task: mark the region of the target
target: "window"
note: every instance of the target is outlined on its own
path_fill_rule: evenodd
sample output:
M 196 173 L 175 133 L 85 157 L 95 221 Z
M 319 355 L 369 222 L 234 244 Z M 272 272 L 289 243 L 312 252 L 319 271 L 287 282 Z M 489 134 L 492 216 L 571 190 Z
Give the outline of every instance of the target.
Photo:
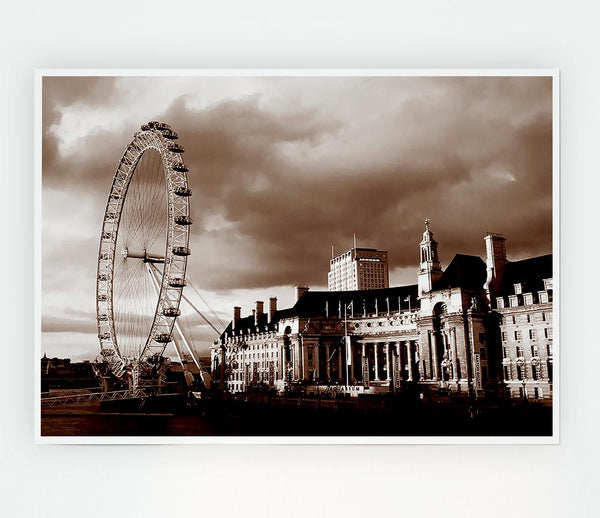
M 517 307 L 518 305 L 518 297 L 515 295 L 510 295 L 509 298 L 510 306 L 513 307 Z M 514 320 L 514 317 L 513 318 Z
M 510 357 L 508 347 L 503 347 L 503 358 L 508 358 Z
M 517 379 L 520 380 L 524 380 L 525 378 L 525 370 L 524 365 L 517 365 Z
M 480 343 L 484 343 L 485 341 L 485 333 L 481 333 L 480 331 L 479 336 L 479 341 Z
M 515 332 L 514 330 L 514 336 L 515 340 L 521 340 L 522 338 L 522 332 L 520 330 L 516 330 Z
M 501 309 L 505 307 L 504 300 L 504 298 L 503 297 L 499 297 L 496 299 L 497 307 L 497 308 Z
M 532 374 L 533 380 L 538 380 L 540 376 L 539 367 L 538 365 L 533 365 L 532 368 Z
M 520 283 L 515 283 L 514 286 L 514 293 L 517 294 L 517 295 L 522 293 L 522 284 Z
M 541 397 L 541 392 L 539 388 L 537 387 L 535 387 L 534 390 L 534 398 L 536 399 L 540 399 Z
M 552 328 L 545 328 L 544 330 L 544 334 L 545 338 L 550 339 L 552 338 Z
M 551 344 L 547 344 L 546 346 L 546 350 L 547 356 L 552 356 L 552 346 Z
M 482 372 L 482 378 L 485 380 L 487 380 L 487 368 L 486 366 L 482 366 L 481 368 Z
M 553 379 L 553 364 L 551 360 L 547 362 L 547 365 L 548 377 L 551 382 Z
M 537 339 L 537 330 L 533 329 L 530 329 L 529 332 L 529 338 L 533 340 Z
M 517 357 L 523 357 L 523 347 L 521 346 L 517 346 L 516 349 L 516 353 Z
M 530 314 L 527 314 L 525 317 L 525 321 L 528 323 L 532 322 L 531 321 L 531 317 Z
M 538 347 L 537 345 L 532 345 L 531 348 L 531 352 L 532 356 L 539 356 L 539 352 Z
M 515 324 L 515 319 L 514 315 L 512 316 L 510 316 L 510 322 L 513 324 Z
M 507 365 L 503 366 L 504 375 L 504 379 L 506 380 L 510 380 L 511 379 L 511 375 L 510 366 L 505 366 Z
M 540 303 L 548 303 L 548 293 L 545 291 L 540 291 L 539 293 L 538 291 L 539 299 Z
M 532 305 L 533 303 L 533 295 L 532 293 L 528 293 L 524 295 L 524 303 L 527 305 Z
M 481 347 L 480 350 L 480 354 L 481 360 L 486 360 L 486 349 L 483 347 Z
M 504 331 L 503 330 L 501 334 L 502 338 L 502 341 L 507 341 L 507 333 Z

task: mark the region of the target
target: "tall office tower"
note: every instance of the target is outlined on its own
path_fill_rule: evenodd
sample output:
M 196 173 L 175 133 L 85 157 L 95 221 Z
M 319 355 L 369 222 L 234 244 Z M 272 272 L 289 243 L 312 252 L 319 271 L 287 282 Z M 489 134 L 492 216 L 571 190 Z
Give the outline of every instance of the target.
M 355 247 L 331 259 L 328 277 L 328 291 L 364 290 L 389 288 L 388 261 L 388 252 L 369 248 L 359 248 Z

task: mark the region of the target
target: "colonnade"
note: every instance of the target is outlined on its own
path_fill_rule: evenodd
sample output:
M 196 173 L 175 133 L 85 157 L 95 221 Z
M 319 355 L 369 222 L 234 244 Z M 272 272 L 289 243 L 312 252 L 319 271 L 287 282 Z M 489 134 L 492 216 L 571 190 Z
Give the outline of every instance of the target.
M 385 341 L 359 340 L 361 367 L 359 372 L 355 369 L 355 380 L 366 381 L 395 383 L 398 387 L 400 381 L 415 381 L 419 378 L 417 362 L 418 356 L 418 346 L 416 340 L 396 341 Z
M 415 381 L 419 379 L 418 366 L 418 340 L 392 341 L 379 341 L 365 339 L 352 342 L 349 344 L 305 341 L 301 352 L 293 345 L 283 353 L 283 366 L 287 366 L 289 375 L 288 380 L 316 381 L 348 384 L 372 382 L 399 386 L 400 381 Z M 283 368 L 279 376 L 285 377 Z

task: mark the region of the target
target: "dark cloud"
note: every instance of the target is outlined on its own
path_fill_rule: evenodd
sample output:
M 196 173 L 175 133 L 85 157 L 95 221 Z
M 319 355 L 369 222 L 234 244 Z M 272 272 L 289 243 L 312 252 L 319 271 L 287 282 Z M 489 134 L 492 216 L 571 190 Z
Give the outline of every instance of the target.
M 58 157 L 58 141 L 53 131 L 54 127 L 60 124 L 62 116 L 62 110 L 66 107 L 79 106 L 82 110 L 86 107 L 107 105 L 113 100 L 117 92 L 116 87 L 116 77 L 65 77 L 43 77 L 42 128 L 43 134 L 42 153 L 44 172 L 44 180 L 53 176 L 53 167 Z
M 199 82 L 198 93 L 176 97 L 166 109 L 148 111 L 146 118 L 166 120 L 180 135 L 190 172 L 193 217 L 190 274 L 203 289 L 263 288 L 300 283 L 325 286 L 332 244 L 337 253 L 351 246 L 354 232 L 360 245 L 388 249 L 392 268 L 416 268 L 424 217 L 430 217 L 443 262 L 448 263 L 456 252 L 484 255 L 483 237 L 486 230 L 506 234 L 508 254 L 515 259 L 552 251 L 552 98 L 550 77 L 450 78 L 326 78 L 306 80 L 289 78 L 263 79 L 265 93 L 228 97 L 207 105 L 193 104 L 210 80 Z M 89 212 L 84 233 L 90 236 L 72 255 L 95 266 L 101 219 L 114 170 L 140 121 L 130 121 L 117 131 L 92 122 L 73 150 L 60 152 L 56 128 L 66 107 L 82 110 L 117 106 L 125 89 L 112 78 L 45 78 L 44 85 L 43 189 L 72 191 L 74 218 L 84 203 Z M 60 262 L 58 249 L 47 266 L 52 269 Z
M 482 254 L 485 230 L 506 233 L 509 253 L 522 254 L 551 251 L 551 94 L 549 78 L 453 78 L 446 81 L 429 78 L 428 85 L 392 113 L 381 114 L 364 129 L 372 135 L 345 136 L 343 120 L 322 117 L 318 111 L 275 113 L 261 107 L 257 99 L 230 101 L 201 110 L 189 109 L 181 98 L 161 116 L 176 126 L 186 146 L 186 161 L 190 164 L 194 212 L 197 223 L 193 230 L 197 245 L 191 260 L 192 268 L 210 289 L 255 288 L 300 282 L 325 285 L 331 243 L 339 251 L 350 246 L 353 232 L 357 233 L 360 245 L 389 249 L 392 267 L 414 267 L 424 218 L 430 217 L 446 263 L 457 252 Z M 229 224 L 211 230 L 211 223 L 217 216 Z M 298 152 L 289 153 L 284 143 Z

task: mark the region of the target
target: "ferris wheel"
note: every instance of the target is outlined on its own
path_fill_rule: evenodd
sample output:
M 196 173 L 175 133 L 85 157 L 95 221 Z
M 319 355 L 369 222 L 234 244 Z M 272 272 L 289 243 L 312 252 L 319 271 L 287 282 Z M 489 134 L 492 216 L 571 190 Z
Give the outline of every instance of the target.
M 174 340 L 173 333 L 179 315 L 183 288 L 186 284 L 187 259 L 190 254 L 189 231 L 192 220 L 190 216 L 189 201 L 191 194 L 187 181 L 188 169 L 183 161 L 183 147 L 174 141 L 179 137 L 168 124 L 152 121 L 141 126 L 141 131 L 135 133 L 120 162 L 113 179 L 103 219 L 98 259 L 96 290 L 97 324 L 101 355 L 113 374 L 120 378 L 131 365 L 147 365 L 157 358 L 161 358 L 168 344 Z

